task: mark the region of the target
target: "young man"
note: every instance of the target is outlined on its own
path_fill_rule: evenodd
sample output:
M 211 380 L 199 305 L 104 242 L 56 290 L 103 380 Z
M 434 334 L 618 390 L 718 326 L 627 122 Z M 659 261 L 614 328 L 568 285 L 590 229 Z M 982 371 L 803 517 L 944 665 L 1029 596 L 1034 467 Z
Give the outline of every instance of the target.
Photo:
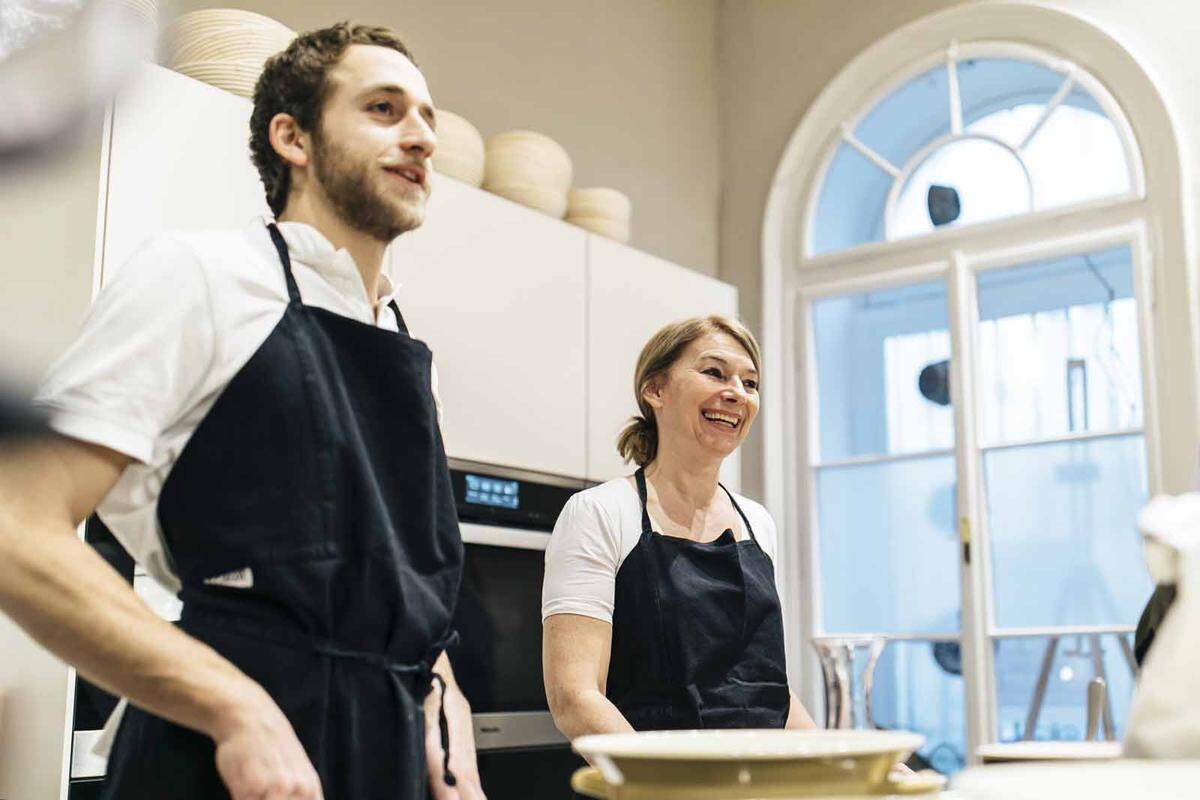
M 430 352 L 405 329 L 381 262 L 388 242 L 422 223 L 428 191 L 428 163 L 435 146 L 435 114 L 426 83 L 400 39 L 385 29 L 341 24 L 301 36 L 268 63 L 255 91 L 251 148 L 278 224 L 257 221 L 246 231 L 160 236 L 145 244 L 97 299 L 79 340 L 54 369 L 41 394 L 58 437 L 4 450 L 0 462 L 0 608 L 89 679 L 129 699 L 109 760 L 105 798 L 342 799 L 481 798 L 468 705 L 456 686 L 445 652 L 461 570 L 462 548 L 437 417 Z M 159 620 L 74 532 L 93 508 L 150 574 L 178 590 L 185 608 L 178 628 Z

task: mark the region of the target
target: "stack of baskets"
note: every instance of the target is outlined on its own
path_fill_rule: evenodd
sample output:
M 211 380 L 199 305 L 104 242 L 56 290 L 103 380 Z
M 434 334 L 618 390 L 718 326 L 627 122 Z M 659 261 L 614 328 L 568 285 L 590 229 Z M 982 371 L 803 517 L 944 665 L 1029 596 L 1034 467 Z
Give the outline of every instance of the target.
M 432 161 L 433 169 L 442 174 L 476 187 L 483 183 L 485 170 L 485 145 L 481 134 L 469 121 L 454 113 L 439 109 L 437 113 L 437 145 Z
M 566 212 L 573 173 L 572 163 L 564 148 L 548 137 L 532 131 L 518 130 L 495 135 L 487 140 L 483 188 L 489 191 L 521 204 L 541 211 L 560 220 Z
M 158 12 L 158 0 L 108 0 L 111 5 L 127 9 L 139 24 L 143 24 L 153 29 L 157 26 Z
M 608 188 L 580 188 L 569 191 L 566 221 L 577 226 L 622 243 L 629 242 L 631 235 L 631 204 L 629 198 L 619 190 Z
M 234 9 L 205 9 L 181 15 L 167 29 L 164 44 L 164 64 L 173 70 L 247 98 L 252 98 L 255 84 L 267 59 L 286 47 L 297 34 L 282 23 L 257 13 Z

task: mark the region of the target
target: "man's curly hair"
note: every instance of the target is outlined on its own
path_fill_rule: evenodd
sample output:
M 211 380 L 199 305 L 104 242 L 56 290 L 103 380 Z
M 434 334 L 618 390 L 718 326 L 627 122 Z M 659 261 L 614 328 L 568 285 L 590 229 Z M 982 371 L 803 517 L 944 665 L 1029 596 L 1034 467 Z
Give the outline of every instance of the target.
M 286 49 L 268 59 L 255 87 L 250 125 L 250 147 L 252 160 L 259 172 L 269 206 L 276 216 L 283 212 L 290 189 L 290 167 L 274 149 L 269 140 L 269 123 L 276 114 L 286 113 L 294 117 L 303 131 L 315 131 L 320 122 L 322 110 L 330 89 L 328 73 L 340 60 L 347 48 L 353 44 L 377 45 L 395 50 L 416 63 L 406 46 L 395 33 L 388 28 L 353 24 L 343 21 L 329 27 L 300 34 Z

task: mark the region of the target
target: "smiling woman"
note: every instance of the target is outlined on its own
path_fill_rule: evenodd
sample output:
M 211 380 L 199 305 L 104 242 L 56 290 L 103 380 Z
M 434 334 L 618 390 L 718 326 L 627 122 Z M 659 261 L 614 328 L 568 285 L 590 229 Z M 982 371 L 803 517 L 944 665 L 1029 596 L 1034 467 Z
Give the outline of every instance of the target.
M 782 621 L 775 577 L 775 524 L 761 505 L 729 491 L 717 481 L 721 464 L 744 440 L 759 410 L 760 351 L 752 335 L 738 321 L 712 315 L 675 322 L 656 333 L 641 351 L 633 383 L 640 412 L 619 436 L 618 448 L 624 458 L 637 464 L 637 471 L 575 495 L 563 510 L 549 544 L 543 595 L 544 667 L 548 701 L 558 727 L 568 736 L 633 730 L 812 727 L 811 719 L 790 693 L 786 677 Z
M 696 393 L 698 399 L 713 401 L 699 413 L 708 421 L 728 429 L 721 433 L 737 432 L 737 437 L 724 440 L 733 444 L 720 457 L 727 455 L 743 440 L 758 409 L 759 348 L 752 335 L 741 324 L 723 317 L 714 316 L 684 320 L 664 327 L 651 338 L 642 351 L 635 372 L 634 389 L 641 415 L 632 419 L 619 438 L 617 447 L 623 458 L 645 468 L 657 455 L 660 426 L 675 426 L 678 422 L 674 412 L 682 410 L 689 419 L 696 417 L 682 408 L 687 402 L 666 402 L 665 391 L 673 401 L 680 391 Z M 741 387 L 742 393 L 712 397 L 716 392 L 735 379 Z M 677 381 L 669 381 L 673 372 Z M 677 439 L 681 446 L 686 439 Z M 719 451 L 728 445 L 718 445 Z

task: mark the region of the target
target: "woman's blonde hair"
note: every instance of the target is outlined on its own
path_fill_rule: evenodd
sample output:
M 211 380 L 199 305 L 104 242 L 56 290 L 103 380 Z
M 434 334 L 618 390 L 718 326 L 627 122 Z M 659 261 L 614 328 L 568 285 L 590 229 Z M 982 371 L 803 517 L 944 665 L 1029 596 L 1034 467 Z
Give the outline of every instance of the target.
M 617 439 L 617 450 L 626 462 L 632 461 L 642 468 L 655 459 L 658 448 L 658 429 L 652 408 L 643 397 L 645 388 L 666 374 L 691 343 L 709 334 L 727 333 L 745 349 L 757 371 L 761 372 L 761 359 L 759 346 L 752 333 L 740 321 L 719 315 L 680 320 L 667 325 L 654 334 L 643 348 L 637 362 L 634 379 L 635 398 L 641 413 L 630 420 Z

